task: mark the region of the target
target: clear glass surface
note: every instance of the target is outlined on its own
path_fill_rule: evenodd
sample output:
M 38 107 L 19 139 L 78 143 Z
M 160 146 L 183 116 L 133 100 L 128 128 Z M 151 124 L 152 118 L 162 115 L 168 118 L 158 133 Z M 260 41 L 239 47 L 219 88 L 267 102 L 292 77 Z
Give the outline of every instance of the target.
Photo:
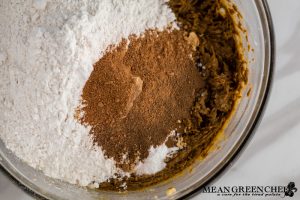
M 226 140 L 221 140 L 218 144 L 219 148 L 208 155 L 204 160 L 200 160 L 194 163 L 191 170 L 186 170 L 180 175 L 164 183 L 150 187 L 142 191 L 130 192 L 124 194 L 91 190 L 66 183 L 47 177 L 42 173 L 28 166 L 17 158 L 5 147 L 4 143 L 0 140 L 0 163 L 5 170 L 10 174 L 19 182 L 38 195 L 50 199 L 70 199 L 75 200 L 114 199 L 176 199 L 185 196 L 198 189 L 217 175 L 232 159 L 244 144 L 248 137 L 253 131 L 254 126 L 258 123 L 258 118 L 262 111 L 270 82 L 271 72 L 273 60 L 272 55 L 274 56 L 272 38 L 273 31 L 267 6 L 265 0 L 233 0 L 244 17 L 244 22 L 248 32 L 250 45 L 254 48 L 254 52 L 247 52 L 248 59 L 255 59 L 249 63 L 249 82 L 244 90 L 243 95 L 237 109 L 224 132 Z M 171 196 L 167 196 L 166 191 L 170 188 L 176 188 L 176 192 Z M 247 92 L 251 88 L 251 95 L 247 97 Z

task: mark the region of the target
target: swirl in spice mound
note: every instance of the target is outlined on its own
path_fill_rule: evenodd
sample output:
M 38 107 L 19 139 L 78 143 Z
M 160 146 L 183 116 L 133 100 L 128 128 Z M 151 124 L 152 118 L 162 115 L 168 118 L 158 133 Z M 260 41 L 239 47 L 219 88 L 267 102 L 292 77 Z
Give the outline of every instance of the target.
M 237 11 L 232 8 L 228 8 L 223 1 L 204 0 L 200 1 L 171 0 L 168 4 L 176 15 L 179 29 L 168 29 L 163 31 L 149 30 L 141 37 L 133 35 L 116 46 L 111 46 L 109 51 L 94 65 L 94 69 L 84 87 L 82 95 L 82 104 L 78 110 L 77 117 L 80 122 L 91 127 L 91 134 L 95 144 L 101 147 L 107 157 L 115 160 L 119 168 L 131 175 L 121 178 L 113 178 L 101 184 L 100 189 L 115 190 L 125 188 L 131 190 L 149 186 L 170 178 L 190 165 L 199 155 L 206 156 L 208 148 L 217 134 L 221 129 L 231 113 L 236 102 L 243 84 L 247 82 L 247 72 L 242 51 L 237 40 L 237 28 L 231 15 Z

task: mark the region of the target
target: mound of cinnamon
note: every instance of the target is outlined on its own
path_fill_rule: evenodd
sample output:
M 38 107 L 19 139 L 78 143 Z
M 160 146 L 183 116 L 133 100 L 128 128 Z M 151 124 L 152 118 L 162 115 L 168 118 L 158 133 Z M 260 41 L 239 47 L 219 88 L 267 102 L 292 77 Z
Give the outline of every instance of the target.
M 94 66 L 94 69 L 84 87 L 82 96 L 83 104 L 82 108 L 83 116 L 80 120 L 83 124 L 89 124 L 92 128 L 91 133 L 93 136 L 95 144 L 101 146 L 107 156 L 112 157 L 120 164 L 126 163 L 126 165 L 119 165 L 126 170 L 134 165 L 137 161 L 142 160 L 148 156 L 148 149 L 153 145 L 154 147 L 163 143 L 172 130 L 179 128 L 178 120 L 189 118 L 190 109 L 193 104 L 196 91 L 204 87 L 204 82 L 194 63 L 192 56 L 194 46 L 184 36 L 183 32 L 176 30 L 171 31 L 167 30 L 162 32 L 148 31 L 141 37 L 131 36 L 129 41 L 124 40 L 116 47 L 111 48 Z

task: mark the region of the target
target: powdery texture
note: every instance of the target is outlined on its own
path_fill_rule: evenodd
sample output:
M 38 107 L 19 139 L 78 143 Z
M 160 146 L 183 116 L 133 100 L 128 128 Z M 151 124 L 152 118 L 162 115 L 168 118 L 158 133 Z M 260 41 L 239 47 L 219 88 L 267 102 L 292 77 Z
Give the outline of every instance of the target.
M 176 154 L 179 149 L 182 149 L 179 147 L 167 147 L 166 143 L 170 137 L 177 137 L 179 134 L 174 130 L 172 130 L 169 135 L 164 142 L 164 143 L 155 147 L 151 146 L 149 150 L 149 154 L 147 158 L 143 161 L 140 161 L 135 167 L 133 172 L 138 175 L 142 175 L 146 174 L 147 175 L 151 175 L 156 173 L 162 170 L 167 166 L 166 162 L 165 162 L 167 158 L 171 158 L 174 154 Z
M 74 118 L 74 110 L 78 106 L 82 89 L 92 70 L 94 64 L 103 54 L 109 45 L 119 43 L 122 38 L 126 38 L 131 34 L 139 35 L 147 29 L 157 28 L 161 30 L 176 18 L 169 8 L 164 4 L 165 0 L 83 0 L 79 1 L 63 0 L 50 1 L 40 0 L 16 0 L 14 1 L 0 1 L 0 17 L 1 21 L 0 32 L 0 109 L 3 113 L 0 117 L 0 136 L 8 148 L 29 165 L 44 172 L 48 176 L 84 186 L 94 182 L 99 183 L 111 178 L 116 173 L 123 174 L 120 170 L 115 167 L 115 161 L 111 159 L 106 159 L 100 148 L 93 146 L 89 133 L 90 128 L 78 124 Z
M 176 147 L 168 148 L 165 144 L 160 145 L 155 148 L 152 145 L 149 150 L 149 155 L 143 162 L 139 162 L 135 169 L 135 173 L 138 175 L 142 175 L 145 174 L 149 175 L 154 174 L 162 170 L 166 167 L 165 159 L 168 157 L 172 157 L 172 155 L 178 151 L 178 147 Z

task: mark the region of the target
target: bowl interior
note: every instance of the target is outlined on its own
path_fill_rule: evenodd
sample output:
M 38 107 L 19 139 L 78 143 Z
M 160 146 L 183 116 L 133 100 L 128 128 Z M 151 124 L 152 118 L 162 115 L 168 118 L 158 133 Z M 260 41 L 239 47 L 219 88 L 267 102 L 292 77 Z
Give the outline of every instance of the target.
M 219 148 L 210 153 L 204 160 L 198 160 L 191 168 L 184 171 L 181 175 L 176 177 L 169 181 L 138 192 L 129 192 L 125 194 L 90 190 L 49 178 L 42 173 L 33 169 L 18 159 L 5 147 L 4 143 L 0 140 L 0 163 L 11 175 L 28 188 L 38 194 L 49 199 L 84 199 L 88 200 L 97 199 L 115 199 L 127 197 L 125 199 L 152 199 L 156 197 L 159 199 L 179 198 L 191 192 L 200 187 L 217 174 L 229 160 L 233 157 L 250 133 L 257 120 L 259 114 L 261 110 L 264 99 L 267 94 L 267 87 L 269 79 L 271 60 L 271 39 L 268 15 L 265 10 L 266 2 L 261 0 L 233 0 L 244 17 L 245 28 L 247 28 L 250 44 L 255 50 L 246 53 L 250 61 L 249 70 L 249 78 L 248 83 L 243 92 L 240 104 L 238 105 L 237 110 L 234 114 L 223 134 L 225 139 L 219 140 L 215 144 Z M 170 188 L 175 188 L 176 192 L 171 196 L 167 196 L 166 191 Z M 251 89 L 250 96 L 246 94 Z

